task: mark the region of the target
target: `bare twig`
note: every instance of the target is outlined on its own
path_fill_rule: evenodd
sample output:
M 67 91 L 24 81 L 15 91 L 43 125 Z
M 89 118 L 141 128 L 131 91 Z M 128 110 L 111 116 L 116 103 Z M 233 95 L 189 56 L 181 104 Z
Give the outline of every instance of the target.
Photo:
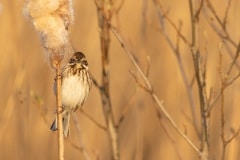
M 225 87 L 227 87 L 231 85 L 239 78 L 240 74 L 240 72 L 237 72 L 239 73 L 235 76 L 225 84 Z
M 222 77 L 222 54 L 220 49 L 219 52 L 219 65 L 218 70 L 221 82 L 221 97 L 220 95 L 221 99 L 221 139 L 223 144 L 222 159 L 223 160 L 225 159 L 226 148 L 225 141 L 225 121 L 224 106 L 224 96 L 225 84 L 227 77 L 225 76 Z
M 229 11 L 231 4 L 232 0 L 228 0 L 227 2 L 227 6 L 225 12 L 223 20 L 223 24 L 222 22 L 223 26 L 223 30 L 227 31 L 226 30 L 227 19 Z
M 150 72 L 150 66 L 151 60 L 149 56 L 145 57 L 147 58 L 147 63 L 148 61 L 147 68 L 145 74 L 147 77 L 149 76 Z
M 204 0 L 201 0 L 198 10 L 197 8 L 196 11 L 195 16 L 194 14 L 195 19 L 199 19 L 199 16 L 202 9 L 203 8 Z
M 187 46 L 191 46 L 191 42 L 179 31 L 177 26 L 175 24 L 168 16 L 163 6 L 159 0 L 153 0 L 153 1 L 156 5 L 156 6 L 160 7 L 158 9 L 162 11 L 162 14 L 173 28 L 177 33 L 181 39 Z
M 50 122 L 49 122 L 47 118 L 47 114 L 48 110 L 46 106 L 45 107 L 43 101 L 42 97 L 41 97 L 37 95 L 33 92 L 30 93 L 31 98 L 35 101 L 33 102 L 37 104 L 35 105 L 37 105 L 42 118 L 46 126 L 48 126 Z
M 97 89 L 102 90 L 102 87 L 92 75 L 92 80 L 94 85 Z
M 226 145 L 232 142 L 232 140 L 238 136 L 240 132 L 240 126 L 237 131 L 228 139 L 225 139 L 225 141 Z
M 221 138 L 223 146 L 222 151 L 222 160 L 225 160 L 226 148 L 228 144 L 230 144 L 233 139 L 238 136 L 238 135 L 240 131 L 240 127 L 237 132 L 234 133 L 232 137 L 230 137 L 227 141 L 225 133 L 225 118 L 224 105 L 224 101 L 225 99 L 224 94 L 229 76 L 227 75 L 231 73 L 231 72 L 233 64 L 235 63 L 234 60 L 230 66 L 228 71 L 227 74 L 223 73 L 222 72 L 222 54 L 220 49 L 219 54 L 219 63 L 218 72 L 220 77 L 221 83 L 221 89 L 220 93 L 221 101 L 221 110 L 220 108 L 221 114 Z M 237 53 L 236 56 L 237 57 L 238 57 Z
M 234 54 L 235 54 L 231 49 L 228 43 L 223 43 L 225 44 L 224 47 L 226 48 L 227 52 L 231 58 L 233 60 L 235 56 Z M 235 65 L 240 72 L 240 65 L 238 61 L 236 61 Z
M 182 32 L 180 30 L 181 26 L 180 24 L 179 30 L 176 26 L 167 15 L 164 10 L 162 5 L 159 0 L 154 0 L 154 1 L 156 4 L 157 9 L 160 23 L 161 27 L 161 32 L 165 38 L 170 47 L 173 51 L 178 63 L 179 70 L 181 74 L 185 88 L 186 88 L 189 101 L 192 114 L 192 118 L 195 130 L 199 137 L 199 131 L 198 127 L 196 111 L 196 107 L 193 95 L 193 92 L 191 87 L 191 83 L 189 83 L 187 78 L 187 74 L 184 68 L 181 56 L 179 49 L 179 39 L 182 37 L 184 37 L 183 40 L 184 42 L 186 38 L 180 33 Z M 165 28 L 165 24 L 164 17 L 166 17 L 166 18 L 174 28 L 176 30 L 177 34 L 177 39 L 175 47 L 169 36 Z
M 170 123 L 172 126 L 187 143 L 200 155 L 201 155 L 201 152 L 196 146 L 189 138 L 188 136 L 187 136 L 178 128 L 176 123 L 175 122 L 166 110 L 165 108 L 159 99 L 154 92 L 152 86 L 143 71 L 138 64 L 135 59 L 133 55 L 134 55 L 132 51 L 126 45 L 126 43 L 122 36 L 118 30 L 118 29 L 111 25 L 109 21 L 108 22 L 108 23 L 112 32 L 115 36 L 119 42 L 122 47 L 125 51 L 132 63 L 137 70 L 140 75 L 144 81 L 146 90 L 152 98 L 156 103 L 159 108 L 160 108 L 164 115 Z M 156 108 L 157 113 L 159 113 L 158 109 Z
M 96 121 L 95 119 L 85 112 L 84 111 L 81 107 L 80 111 L 89 119 L 101 129 L 103 129 L 105 132 L 107 129 L 107 128 Z M 97 89 L 101 92 L 104 92 L 104 88 L 99 84 L 93 76 L 92 75 L 92 79 L 93 83 Z M 123 120 L 124 119 L 125 111 L 121 116 L 119 121 L 117 125 L 116 123 L 116 127 L 118 128 L 120 124 Z
M 131 107 L 132 107 L 132 103 L 136 94 L 136 91 L 129 99 L 122 112 L 119 119 L 118 124 L 117 122 L 116 126 L 118 129 L 124 120 L 126 116 L 126 115 Z
M 180 160 L 184 159 L 182 158 L 180 152 L 181 154 L 180 149 L 177 144 L 175 139 L 172 137 L 175 137 L 170 134 L 172 133 L 167 130 L 167 124 L 162 123 L 162 119 L 160 118 L 159 117 L 159 122 L 161 126 L 163 129 L 163 130 L 167 136 L 170 140 L 170 141 L 172 144 L 172 145 L 174 148 L 179 160 Z
M 101 129 L 105 131 L 107 130 L 107 128 L 98 122 L 86 112 L 82 109 L 84 108 L 80 108 L 80 110 L 83 114 L 85 116 L 90 120 L 97 126 Z
M 118 14 L 122 8 L 125 0 L 119 0 L 121 1 L 119 5 L 117 5 L 119 6 L 114 9 L 114 13 Z
M 147 87 L 139 82 L 136 75 L 131 71 L 130 70 L 130 74 L 131 74 L 135 81 L 138 85 L 138 86 L 147 92 L 151 92 Z
M 236 50 L 235 55 L 233 59 L 231 64 L 230 65 L 228 70 L 226 74 L 227 77 L 229 77 L 229 76 L 231 73 L 234 66 L 234 65 L 236 66 L 238 66 L 234 64 L 237 64 L 237 60 L 239 56 L 240 52 L 240 43 L 239 41 L 238 46 Z M 209 106 L 206 111 L 208 115 L 210 113 L 214 106 L 216 102 L 217 102 L 221 95 L 221 91 L 220 91 L 212 102 Z M 238 79 L 240 75 L 240 70 L 237 75 L 230 80 L 228 78 L 227 80 L 224 86 L 226 88 L 232 84 Z
M 79 123 L 77 118 L 74 114 L 73 117 L 73 118 L 75 125 L 75 126 L 77 130 L 79 142 L 80 147 L 79 148 L 84 157 L 85 160 L 90 160 L 91 159 L 83 142 L 81 135 L 82 135 L 81 132 L 81 128 L 79 127 Z
M 212 4 L 209 0 L 206 0 L 207 6 L 211 12 L 214 16 L 221 28 L 223 32 L 224 33 L 219 32 L 216 26 L 210 21 L 209 21 L 214 31 L 217 32 L 217 33 L 221 38 L 226 40 L 235 47 L 237 47 L 237 43 L 235 43 L 233 39 L 231 37 L 226 29 L 226 26 L 228 11 L 231 3 L 229 2 L 226 9 L 223 22 L 221 20 L 217 14 Z
M 239 43 L 238 43 L 236 51 L 235 56 L 227 72 L 228 77 L 229 76 L 233 68 L 236 63 L 237 60 L 239 56 L 240 50 L 240 40 Z

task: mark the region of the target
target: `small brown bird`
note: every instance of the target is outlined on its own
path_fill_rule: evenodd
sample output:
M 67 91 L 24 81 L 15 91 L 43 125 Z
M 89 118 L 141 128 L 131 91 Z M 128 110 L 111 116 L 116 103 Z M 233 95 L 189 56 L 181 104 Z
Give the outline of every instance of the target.
M 63 133 L 65 138 L 69 137 L 69 133 L 70 117 L 73 112 L 74 113 L 77 109 L 83 105 L 90 91 L 92 84 L 92 79 L 88 69 L 88 63 L 84 54 L 80 52 L 75 52 L 74 54 L 67 64 L 62 69 L 62 109 L 63 109 L 62 113 L 63 117 Z M 57 130 L 57 118 L 56 118 L 50 128 L 53 131 Z M 56 81 L 54 85 L 56 86 Z

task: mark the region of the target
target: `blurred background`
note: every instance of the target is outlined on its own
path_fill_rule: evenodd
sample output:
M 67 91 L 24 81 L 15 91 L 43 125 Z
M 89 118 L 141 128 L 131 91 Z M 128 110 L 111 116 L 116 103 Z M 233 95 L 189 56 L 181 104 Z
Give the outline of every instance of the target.
M 0 121 L 0 159 L 11 159 L 15 160 L 32 159 L 57 159 L 57 132 L 51 132 L 49 128 L 55 116 L 55 97 L 53 91 L 54 71 L 50 66 L 44 50 L 41 46 L 40 40 L 31 23 L 24 15 L 23 9 L 26 2 L 22 0 L 0 0 Z M 179 135 L 171 126 L 164 116 L 159 119 L 154 108 L 156 105 L 148 94 L 138 86 L 129 71 L 137 72 L 116 39 L 111 33 L 110 56 L 110 91 L 115 122 L 118 122 L 123 111 L 127 109 L 124 119 L 118 129 L 120 152 L 121 159 L 126 160 L 141 159 L 146 160 L 167 159 L 172 160 L 181 159 L 188 160 L 198 159 L 198 155 Z M 149 80 L 152 84 L 157 95 L 163 102 L 166 109 L 183 132 L 199 147 L 200 143 L 195 132 L 186 88 L 185 88 L 176 58 L 159 29 L 159 21 L 156 8 L 152 0 L 133 0 L 131 1 L 124 1 L 120 12 L 113 17 L 112 23 L 118 27 L 135 53 L 140 66 L 146 71 L 149 65 Z M 101 56 L 96 7 L 94 1 L 75 1 L 73 3 L 75 18 L 74 24 L 70 25 L 70 36 L 74 48 L 85 53 L 90 65 L 90 70 L 99 83 L 101 83 Z M 72 160 L 84 158 L 79 147 L 79 135 L 91 159 L 108 160 L 112 155 L 108 133 L 100 128 L 78 110 L 76 114 L 81 130 L 80 136 L 72 120 L 70 138 L 65 141 L 65 157 Z M 208 97 L 211 89 L 214 97 L 220 90 L 221 83 L 219 74 L 217 70 L 219 66 L 219 50 L 222 54 L 222 73 L 226 72 L 232 61 L 226 49 L 218 49 L 223 42 L 209 24 L 209 20 L 217 25 L 216 21 L 212 15 L 205 16 L 203 12 L 200 16 L 199 31 L 199 43 L 202 57 L 207 59 L 206 90 Z M 225 135 L 228 140 L 238 129 L 240 125 L 239 109 L 240 101 L 239 97 L 240 87 L 240 82 L 238 79 L 224 91 L 225 122 Z M 177 26 L 182 23 L 181 33 L 191 42 L 191 33 L 188 0 L 176 1 L 161 0 L 168 15 Z M 220 113 L 220 98 L 211 111 L 209 124 L 210 154 L 210 159 L 220 159 L 222 151 Z M 98 89 L 94 87 L 82 109 L 102 125 L 106 127 L 103 115 L 101 101 Z M 232 0 L 227 21 L 227 29 L 234 42 L 238 43 L 240 36 L 240 0 Z M 194 76 L 194 71 L 191 53 L 184 43 L 180 42 L 179 48 L 189 84 Z M 226 148 L 226 159 L 235 160 L 240 159 L 240 136 L 236 136 Z M 223 19 L 228 0 L 211 0 L 217 14 Z M 197 113 L 197 121 L 200 129 L 200 115 L 197 85 L 196 81 L 192 86 Z M 176 33 L 170 25 L 166 24 L 167 31 L 174 44 L 176 43 Z M 234 68 L 230 78 L 237 74 L 238 70 Z M 229 49 L 235 54 L 236 49 L 230 45 Z M 118 5 L 122 1 L 116 0 Z

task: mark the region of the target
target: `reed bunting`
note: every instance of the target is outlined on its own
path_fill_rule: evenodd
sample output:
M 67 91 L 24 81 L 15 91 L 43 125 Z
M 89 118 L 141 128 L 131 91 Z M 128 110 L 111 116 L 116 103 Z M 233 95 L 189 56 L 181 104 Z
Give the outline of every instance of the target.
M 63 112 L 62 110 L 63 120 L 63 134 L 66 139 L 69 135 L 69 129 L 71 113 L 72 115 L 77 109 L 83 105 L 88 95 L 92 85 L 92 79 L 88 69 L 88 63 L 84 54 L 80 52 L 75 52 L 74 54 L 67 64 L 62 68 L 62 106 Z M 52 124 L 50 129 L 53 131 L 56 131 L 58 127 L 57 126 L 57 117 Z M 55 85 L 56 87 L 56 83 L 55 81 Z

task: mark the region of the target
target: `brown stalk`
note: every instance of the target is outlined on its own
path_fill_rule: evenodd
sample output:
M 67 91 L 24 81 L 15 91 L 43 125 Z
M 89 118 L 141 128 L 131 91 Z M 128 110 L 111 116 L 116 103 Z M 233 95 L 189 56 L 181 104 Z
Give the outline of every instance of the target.
M 55 67 L 56 72 L 56 76 L 57 90 L 56 96 L 57 110 L 57 117 L 58 133 L 58 152 L 59 160 L 64 160 L 64 140 L 63 133 L 62 116 L 62 103 L 61 86 L 61 64 L 60 62 L 56 64 L 56 69 Z
M 62 93 L 61 95 L 62 87 L 62 74 L 61 63 L 64 57 L 64 55 L 59 52 L 55 52 L 54 50 L 51 50 L 51 52 L 49 56 L 50 63 L 51 65 L 55 70 L 56 75 L 55 79 L 56 83 L 56 103 L 57 117 L 58 135 L 58 156 L 59 160 L 64 160 L 64 142 L 63 129 L 62 118 L 63 120 L 62 113 Z
M 111 147 L 113 155 L 113 159 L 116 160 L 120 160 L 119 149 L 118 134 L 114 117 L 112 110 L 112 106 L 111 101 L 109 89 L 109 78 L 110 80 L 109 73 L 109 49 L 110 43 L 109 26 L 105 19 L 107 16 L 107 20 L 111 20 L 112 14 L 112 9 L 113 8 L 109 9 L 109 4 L 112 8 L 114 2 L 106 0 L 101 0 L 99 1 L 95 1 L 96 7 L 97 5 L 98 22 L 100 30 L 100 38 L 102 58 L 102 85 L 99 90 L 100 91 L 102 103 L 103 111 L 107 127 L 108 132 L 110 139 Z M 105 6 L 108 5 L 108 7 Z
M 193 0 L 189 0 L 189 7 L 191 19 L 191 28 L 192 34 L 191 50 L 194 67 L 198 89 L 200 105 L 201 119 L 201 152 L 200 159 L 203 160 L 207 160 L 209 155 L 209 149 L 208 130 L 208 118 L 206 115 L 207 103 L 206 90 L 205 92 L 206 86 L 206 76 L 205 78 L 206 73 L 206 69 L 205 67 L 201 67 L 200 59 L 199 42 L 199 35 L 198 37 L 199 29 L 199 14 L 196 8 L 196 2 Z

